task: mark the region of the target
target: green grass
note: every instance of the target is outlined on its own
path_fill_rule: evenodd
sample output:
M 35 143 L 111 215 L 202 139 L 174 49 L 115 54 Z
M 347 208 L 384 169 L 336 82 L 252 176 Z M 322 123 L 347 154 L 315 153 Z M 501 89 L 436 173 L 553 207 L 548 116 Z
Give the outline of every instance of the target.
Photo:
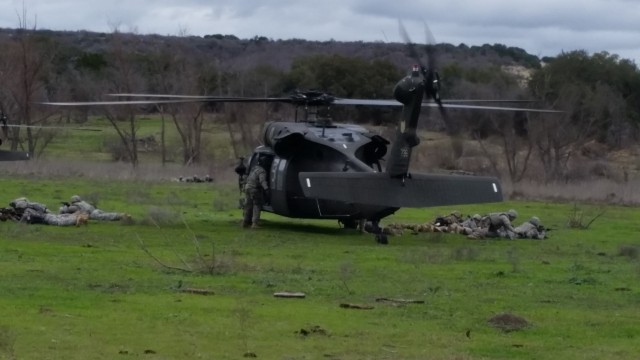
M 630 252 L 628 257 L 618 255 L 622 246 L 640 246 L 639 209 L 628 207 L 611 207 L 587 230 L 568 229 L 564 226 L 573 211 L 573 204 L 518 202 L 456 207 L 465 214 L 517 208 L 521 221 L 535 214 L 553 229 L 547 241 L 470 240 L 458 235 L 410 234 L 391 238 L 388 246 L 377 245 L 371 236 L 338 229 L 336 222 L 297 220 L 266 214 L 262 230 L 241 230 L 234 186 L 201 184 L 4 179 L 1 206 L 22 195 L 53 207 L 76 193 L 97 201 L 100 209 L 131 212 L 137 223 L 130 225 L 92 222 L 84 228 L 0 223 L 0 310 L 0 358 L 33 359 L 106 359 L 140 357 L 152 359 L 238 359 L 250 351 L 262 359 L 482 359 L 490 358 L 559 359 L 634 359 L 640 352 L 640 260 Z M 528 320 L 532 326 L 520 331 L 505 333 L 486 324 L 491 315 L 509 311 Z M 454 208 L 403 209 L 385 222 L 425 222 Z M 141 242 L 157 258 L 170 267 L 199 269 L 203 262 L 216 264 L 213 273 L 180 271 L 161 266 L 142 250 Z M 398 306 L 374 301 L 379 297 L 425 300 L 425 304 Z M 274 291 L 304 291 L 306 299 L 273 298 Z M 214 290 L 215 295 L 206 296 L 179 292 L 188 287 Z M 340 303 L 373 304 L 373 310 L 342 309 Z M 579 204 L 587 219 L 601 209 L 597 205 Z M 310 330 L 317 326 L 324 330 L 301 335 L 301 329 Z
M 67 129 L 58 131 L 52 142 L 48 144 L 43 154 L 44 158 L 54 158 L 63 157 L 70 160 L 101 161 L 112 161 L 110 146 L 120 146 L 121 140 L 114 128 L 105 117 L 91 117 L 89 121 L 80 126 L 101 131 L 88 131 Z M 206 122 L 202 136 L 203 140 L 203 152 L 205 156 L 220 159 L 234 159 L 228 133 L 224 125 L 214 122 Z M 139 116 L 136 121 L 137 128 L 136 135 L 138 139 L 153 135 L 159 147 L 148 152 L 140 147 L 139 156 L 142 161 L 159 163 L 161 159 L 160 145 L 161 141 L 161 116 Z M 179 135 L 173 122 L 169 116 L 165 116 L 165 135 L 167 151 L 167 155 L 170 161 L 181 163 L 182 159 L 181 149 L 182 145 Z M 127 124 L 123 122 L 122 127 L 128 130 Z

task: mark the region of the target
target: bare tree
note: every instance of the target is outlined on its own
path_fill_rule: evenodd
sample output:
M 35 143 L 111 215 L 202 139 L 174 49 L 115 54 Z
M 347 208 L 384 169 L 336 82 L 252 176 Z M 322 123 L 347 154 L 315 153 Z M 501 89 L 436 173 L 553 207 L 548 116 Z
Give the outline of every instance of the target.
M 546 181 L 563 179 L 567 181 L 568 165 L 578 149 L 596 133 L 598 128 L 607 120 L 601 115 L 609 104 L 602 101 L 606 88 L 598 85 L 594 90 L 575 84 L 566 84 L 560 90 L 556 102 L 552 107 L 564 110 L 564 113 L 555 115 L 541 115 L 530 124 L 530 134 L 535 145 L 538 157 L 544 169 Z
M 3 51 L 4 55 L 0 64 L 0 79 L 4 85 L 1 98 L 3 110 L 9 114 L 12 122 L 24 126 L 23 130 L 16 127 L 11 129 L 9 138 L 11 150 L 16 150 L 20 148 L 29 152 L 35 157 L 39 156 L 56 134 L 50 130 L 39 127 L 47 124 L 50 114 L 37 111 L 34 104 L 43 98 L 46 91 L 45 84 L 50 74 L 50 65 L 55 55 L 56 47 L 53 41 L 37 33 L 35 19 L 33 26 L 29 25 L 27 18 L 28 14 L 24 6 L 22 12 L 18 14 L 19 27 L 15 37 L 5 43 Z M 26 147 L 22 143 L 26 141 Z
M 126 47 L 126 42 L 131 35 L 119 32 L 117 29 L 111 34 L 110 51 L 110 66 L 106 73 L 108 73 L 106 86 L 110 92 L 117 93 L 135 93 L 140 91 L 143 82 L 139 71 L 133 58 L 134 54 Z M 136 121 L 136 114 L 139 109 L 133 106 L 121 106 L 117 108 L 105 108 L 105 115 L 115 130 L 121 141 L 122 146 L 126 153 L 128 159 L 134 168 L 137 167 L 139 161 L 138 156 L 137 132 L 139 127 Z
M 533 150 L 533 144 L 526 134 L 518 130 L 517 122 L 527 122 L 527 114 L 493 113 L 488 115 L 491 121 L 494 135 L 492 137 L 499 146 L 501 154 L 493 154 L 485 144 L 486 140 L 480 136 L 476 136 L 476 139 L 481 148 L 483 153 L 490 163 L 495 173 L 500 175 L 501 171 L 499 164 L 498 159 L 502 159 L 506 168 L 507 174 L 512 183 L 516 183 L 523 180 L 527 171 Z
M 152 88 L 160 93 L 171 94 L 204 95 L 211 95 L 217 81 L 215 65 L 211 64 L 194 53 L 190 53 L 181 41 L 174 39 L 167 41 L 166 46 L 156 51 L 153 56 L 148 68 Z M 165 105 L 162 109 L 166 111 L 173 122 L 180 138 L 182 145 L 183 164 L 191 164 L 200 162 L 202 158 L 202 139 L 205 123 L 211 119 L 211 109 L 206 103 L 195 102 L 186 104 Z

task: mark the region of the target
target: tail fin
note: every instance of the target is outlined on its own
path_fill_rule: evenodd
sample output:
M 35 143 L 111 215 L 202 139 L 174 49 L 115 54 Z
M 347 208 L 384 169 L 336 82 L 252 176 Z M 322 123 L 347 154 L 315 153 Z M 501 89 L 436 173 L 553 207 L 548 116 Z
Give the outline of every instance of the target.
M 419 67 L 415 66 L 414 67 L 411 75 L 404 78 L 397 84 L 394 90 L 394 97 L 405 106 L 403 106 L 401 125 L 396 134 L 396 138 L 392 146 L 386 169 L 387 173 L 392 177 L 406 177 L 409 167 L 412 152 L 412 148 L 418 145 L 420 141 L 416 133 L 418 119 L 420 114 L 425 87 L 424 80 L 419 71 Z

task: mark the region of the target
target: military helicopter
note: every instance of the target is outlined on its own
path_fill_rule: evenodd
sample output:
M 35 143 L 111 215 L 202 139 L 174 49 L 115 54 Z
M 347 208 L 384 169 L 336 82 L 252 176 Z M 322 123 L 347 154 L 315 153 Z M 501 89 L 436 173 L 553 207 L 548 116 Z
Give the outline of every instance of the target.
M 279 102 L 292 104 L 303 111 L 302 118 L 289 122 L 272 122 L 265 125 L 262 137 L 263 145 L 256 148 L 251 156 L 242 160 L 236 170 L 240 176 L 246 175 L 260 161 L 267 171 L 270 190 L 270 201 L 262 207 L 265 211 L 292 218 L 321 219 L 337 219 L 346 228 L 354 228 L 362 221 L 370 221 L 379 241 L 386 241 L 379 227 L 380 220 L 394 213 L 401 207 L 421 207 L 496 202 L 503 201 L 501 186 L 498 178 L 464 175 L 417 174 L 409 171 L 412 149 L 421 142 L 417 135 L 418 120 L 423 107 L 438 107 L 442 113 L 448 108 L 477 109 L 511 111 L 556 112 L 551 110 L 471 105 L 441 100 L 439 92 L 439 76 L 435 71 L 419 65 L 414 65 L 410 74 L 399 81 L 394 90 L 394 100 L 379 100 L 338 98 L 322 92 L 298 92 L 288 97 L 246 98 L 173 95 L 130 94 L 111 94 L 116 96 L 156 98 L 155 100 L 49 103 L 62 106 L 175 103 L 196 101 L 205 103 L 228 102 L 242 103 L 263 102 Z M 402 106 L 402 120 L 393 143 L 359 125 L 334 123 L 317 109 L 340 105 L 381 106 Z M 391 146 L 384 169 L 381 163 L 387 154 L 389 145 Z M 434 101 L 423 101 L 424 96 Z
M 446 108 L 479 109 L 500 111 L 557 112 L 550 110 L 465 104 L 461 100 L 449 101 L 440 99 L 440 78 L 435 68 L 434 55 L 429 53 L 429 67 L 418 63 L 412 67 L 411 72 L 397 83 L 393 91 L 394 99 L 382 100 L 339 98 L 319 91 L 297 92 L 290 96 L 257 98 L 140 94 L 110 94 L 114 96 L 145 99 L 116 101 L 47 103 L 51 105 L 65 106 L 180 103 L 185 102 L 222 103 L 241 103 L 272 102 L 287 103 L 296 107 L 296 119 L 288 122 L 271 122 L 264 127 L 261 146 L 257 147 L 250 157 L 243 158 L 235 169 L 239 176 L 245 176 L 260 162 L 267 171 L 271 200 L 263 206 L 263 210 L 291 218 L 320 219 L 337 219 L 344 227 L 353 228 L 367 220 L 378 242 L 387 243 L 379 225 L 380 220 L 394 213 L 401 207 L 421 207 L 498 202 L 503 200 L 501 185 L 497 178 L 465 175 L 419 174 L 410 172 L 409 167 L 413 148 L 421 142 L 416 132 L 422 108 L 437 107 L 448 125 Z M 393 142 L 371 132 L 360 125 L 335 123 L 322 112 L 332 106 L 402 106 L 402 117 Z M 408 37 L 401 24 L 402 36 Z M 299 120 L 299 108 L 303 114 Z M 386 167 L 380 164 L 386 160 Z

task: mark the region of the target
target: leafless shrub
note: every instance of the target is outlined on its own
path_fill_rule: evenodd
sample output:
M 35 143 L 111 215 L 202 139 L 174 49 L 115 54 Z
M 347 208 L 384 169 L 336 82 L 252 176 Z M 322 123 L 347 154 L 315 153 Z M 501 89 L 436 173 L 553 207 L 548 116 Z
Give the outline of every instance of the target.
M 0 354 L 3 359 L 16 359 L 15 351 L 15 347 L 16 337 L 15 333 L 7 326 L 2 325 L 0 328 Z
M 465 144 L 464 151 L 462 155 L 463 157 L 474 158 L 479 157 L 483 157 L 484 153 L 482 149 L 477 143 L 477 142 L 470 141 Z
M 610 164 L 606 162 L 602 161 L 597 161 L 592 164 L 590 170 L 590 175 L 597 178 L 615 179 L 616 177 L 612 168 Z
M 432 243 L 441 243 L 445 241 L 444 233 L 438 232 L 426 232 L 428 233 L 424 233 L 424 238 L 427 242 Z
M 147 212 L 146 216 L 142 221 L 143 224 L 150 225 L 156 225 L 154 224 L 163 225 L 175 225 L 181 222 L 180 218 L 180 214 L 174 210 L 169 209 L 160 207 L 150 207 Z
M 422 249 L 414 250 L 407 252 L 400 256 L 399 260 L 403 262 L 415 265 L 426 264 L 443 264 L 449 262 L 450 256 L 449 258 L 442 248 L 423 248 Z
M 215 198 L 214 198 L 212 203 L 214 211 L 226 211 L 231 209 L 235 207 L 234 205 L 230 204 L 228 200 L 226 199 L 217 197 Z
M 83 200 L 91 204 L 97 208 L 99 208 L 99 203 L 101 196 L 99 192 L 90 192 L 92 193 L 84 194 L 82 197 Z
M 640 193 L 636 190 L 640 185 L 639 179 L 631 179 L 625 183 L 619 183 L 610 179 L 599 179 L 597 180 L 583 181 L 566 183 L 564 182 L 556 182 L 544 183 L 527 181 L 516 184 L 512 184 L 508 182 L 503 182 L 503 189 L 505 194 L 517 194 L 523 199 L 527 199 L 559 201 L 591 202 L 624 205 L 631 205 L 640 204 Z
M 515 272 L 519 272 L 520 268 L 520 259 L 517 248 L 513 247 L 512 247 L 508 249 L 507 254 L 507 259 L 511 265 L 512 267 L 512 272 L 517 273 Z
M 197 273 L 213 275 L 229 273 L 234 271 L 239 267 L 236 263 L 234 254 L 218 254 L 215 249 L 215 244 L 211 240 L 211 249 L 209 253 L 203 252 L 199 236 L 194 233 L 183 218 L 182 222 L 191 236 L 192 243 L 194 248 L 194 254 L 188 260 L 178 254 L 175 255 L 180 259 L 181 265 L 173 265 L 168 262 L 157 257 L 149 250 L 141 238 L 137 235 L 141 249 L 158 264 L 164 268 L 170 270 L 191 273 Z M 162 229 L 158 223 L 153 224 L 160 229 Z
M 245 349 L 244 357 L 256 357 L 254 353 L 250 351 L 249 347 L 249 343 L 250 333 L 252 329 L 253 319 L 254 315 L 249 304 L 242 302 L 238 302 L 236 307 L 234 310 L 234 314 L 238 323 L 239 338 L 241 339 L 243 348 Z
M 627 257 L 631 259 L 636 259 L 640 258 L 640 246 L 634 245 L 623 245 L 621 246 L 620 246 L 618 251 L 618 255 L 621 256 Z
M 456 160 L 455 165 L 455 169 L 463 170 L 477 175 L 481 175 L 490 174 L 492 171 L 490 162 L 485 157 L 475 156 L 463 156 Z
M 131 203 L 142 204 L 149 204 L 154 203 L 152 195 L 141 187 L 142 188 L 138 188 L 126 191 L 125 195 L 127 200 Z
M 354 273 L 355 272 L 354 267 L 352 262 L 345 262 L 340 265 L 339 274 L 340 279 L 344 287 L 348 294 L 353 294 L 352 290 L 349 287 L 347 283 L 352 277 Z
M 474 247 L 465 246 L 461 246 L 452 250 L 451 258 L 458 261 L 467 261 L 474 260 L 478 257 L 479 253 L 478 249 Z
M 215 178 L 217 183 L 236 182 L 237 178 L 233 170 L 237 161 L 233 159 L 226 160 L 219 160 L 214 163 L 208 164 L 186 166 L 174 164 L 144 163 L 140 164 L 134 169 L 130 164 L 119 162 L 96 162 L 79 160 L 57 159 L 39 159 L 25 162 L 5 162 L 0 169 L 0 176 L 27 176 L 31 179 L 59 179 L 80 178 L 102 180 L 130 180 L 153 181 L 169 181 L 180 176 L 196 174 L 209 174 Z
M 591 216 L 587 216 L 583 210 L 579 209 L 578 205 L 575 203 L 573 209 L 569 216 L 567 223 L 567 227 L 575 229 L 588 229 L 597 219 L 603 215 L 607 211 L 604 209 L 599 209 L 596 215 Z
M 175 206 L 187 205 L 190 203 L 175 192 L 169 192 L 171 193 L 167 194 L 164 200 L 168 205 Z
M 124 162 L 130 162 L 130 155 L 127 148 L 121 141 L 111 139 L 109 140 L 105 140 L 104 147 L 109 154 L 110 154 L 113 161 Z
M 453 157 L 451 150 L 451 144 L 445 139 L 434 139 L 413 149 L 413 153 L 412 168 L 423 171 L 434 169 L 455 169 L 455 160 Z

